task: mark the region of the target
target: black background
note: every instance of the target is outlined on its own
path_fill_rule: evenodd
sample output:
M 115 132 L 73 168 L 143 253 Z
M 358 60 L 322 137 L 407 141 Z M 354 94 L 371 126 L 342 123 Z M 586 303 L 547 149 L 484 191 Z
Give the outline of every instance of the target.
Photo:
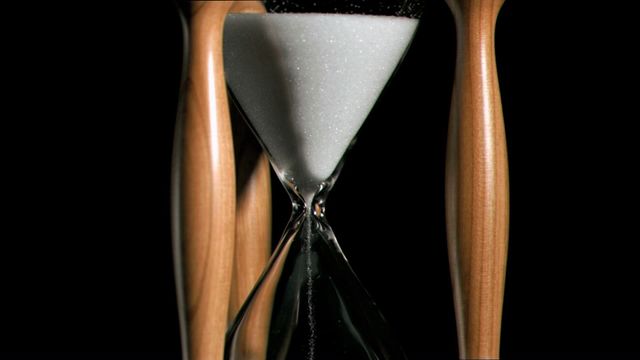
M 42 352 L 29 357 L 54 358 L 53 352 L 68 352 L 60 358 L 128 358 L 179 359 L 179 338 L 172 268 L 169 211 L 169 186 L 173 130 L 178 94 L 182 41 L 176 6 L 171 2 L 132 4 L 129 3 L 25 4 L 3 10 L 5 75 L 7 90 L 3 96 L 3 232 L 0 250 L 0 352 L 1 359 L 23 358 L 18 352 Z M 507 0 L 499 17 L 495 42 L 508 143 L 511 187 L 511 225 L 501 353 L 504 359 L 538 358 L 637 358 L 640 317 L 638 287 L 638 147 L 634 125 L 638 120 L 637 33 L 630 8 L 607 2 Z M 348 259 L 400 338 L 411 359 L 457 357 L 456 335 L 446 248 L 443 185 L 446 134 L 455 55 L 455 31 L 452 16 L 443 1 L 429 0 L 411 49 L 366 122 L 328 201 L 328 217 Z M 278 238 L 289 213 L 287 196 L 274 181 L 274 236 Z

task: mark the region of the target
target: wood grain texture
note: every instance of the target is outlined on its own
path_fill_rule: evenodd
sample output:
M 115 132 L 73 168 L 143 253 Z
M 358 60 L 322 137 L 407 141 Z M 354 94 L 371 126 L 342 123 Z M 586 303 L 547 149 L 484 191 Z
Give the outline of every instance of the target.
M 494 36 L 497 15 L 504 0 L 446 0 L 455 17 L 457 33 L 457 60 L 450 121 L 446 173 L 446 213 L 450 263 L 453 285 L 458 334 L 460 358 L 489 359 L 499 358 L 500 337 L 508 236 L 508 172 L 505 133 L 495 59 Z
M 232 288 L 230 296 L 229 315 L 229 322 L 232 322 L 265 268 L 271 254 L 271 245 L 270 238 L 271 234 L 270 181 L 270 165 L 265 155 L 260 152 L 249 176 L 246 180 L 246 187 L 237 197 L 236 238 Z M 263 358 L 266 353 L 268 334 L 268 326 L 254 326 L 246 339 L 242 342 L 243 352 L 247 354 L 258 354 L 257 358 Z M 271 316 L 271 306 L 264 306 L 254 311 L 252 320 L 259 324 L 268 324 Z M 251 162 L 244 162 L 244 164 L 251 164 Z M 242 169 L 238 169 L 239 174 Z
M 237 184 L 236 237 L 232 287 L 230 296 L 229 315 L 229 322 L 233 321 L 238 311 L 255 285 L 259 277 L 265 268 L 271 253 L 271 211 L 270 164 L 261 147 L 248 127 L 240 116 L 234 116 L 234 130 L 235 154 L 236 158 Z M 268 326 L 254 326 L 243 343 L 242 350 L 247 355 L 246 359 L 255 358 L 261 359 L 266 357 L 268 334 Z M 236 12 L 264 13 L 265 9 L 260 1 L 236 1 L 229 12 Z M 264 306 L 255 310 L 254 315 L 258 324 L 268 324 L 270 320 L 271 308 Z
M 234 141 L 235 145 L 237 197 L 236 220 L 236 237 L 232 287 L 230 296 L 229 313 L 229 321 L 233 320 L 267 264 L 271 253 L 271 207 L 270 164 L 260 145 L 241 117 L 239 113 L 231 112 L 238 116 L 232 116 Z M 230 9 L 229 13 L 265 13 L 265 8 L 261 1 L 236 1 Z M 256 339 L 266 340 L 266 334 L 257 334 Z M 265 311 L 262 316 L 270 316 L 269 312 Z
M 227 327 L 234 263 L 236 237 L 237 233 L 236 220 L 249 227 L 238 232 L 243 242 L 247 242 L 252 231 L 260 232 L 258 241 L 265 241 L 263 233 L 271 229 L 266 223 L 270 222 L 269 193 L 264 160 L 254 161 L 255 169 L 243 168 L 243 176 L 248 179 L 238 193 L 236 186 L 236 168 L 222 53 L 222 41 L 224 17 L 234 7 L 234 2 L 194 2 L 192 6 L 191 23 L 188 40 L 190 57 L 185 90 L 184 111 L 176 130 L 173 193 L 174 248 L 176 252 L 178 296 L 179 305 L 186 310 L 186 316 L 182 316 L 183 358 L 195 360 L 222 360 L 224 352 L 224 340 Z M 244 253 L 253 254 L 252 250 L 244 250 Z M 247 281 L 243 276 L 243 290 Z M 247 2 L 237 9 L 245 8 Z M 260 258 L 264 256 L 260 247 Z M 245 274 L 243 268 L 237 272 Z M 252 277 L 255 271 L 250 267 Z
M 234 128 L 234 141 L 236 141 L 237 177 L 237 192 L 236 239 L 232 287 L 229 311 L 229 320 L 233 320 L 266 266 L 271 253 L 271 211 L 270 164 L 261 147 L 248 127 L 236 117 L 237 122 Z M 262 359 L 266 358 L 268 334 L 268 326 L 271 315 L 271 306 L 264 305 L 253 310 L 249 320 L 255 324 L 242 343 L 241 350 L 246 359 Z M 262 13 L 266 12 L 261 1 L 236 1 L 229 12 Z
M 246 125 L 238 122 L 243 119 L 234 119 L 234 141 L 236 144 L 237 180 L 236 235 L 232 288 L 230 296 L 229 317 L 230 322 L 234 319 L 238 311 L 255 285 L 260 275 L 265 268 L 271 253 L 271 219 L 270 166 L 267 158 L 263 153 L 261 148 Z
M 234 156 L 225 80 L 223 76 L 222 51 L 222 34 L 223 22 L 231 3 L 221 2 L 200 3 L 193 6 L 190 35 L 190 65 L 186 97 L 184 127 L 181 192 L 181 216 L 184 259 L 184 269 L 188 332 L 188 357 L 193 360 L 222 359 L 224 348 L 224 336 L 228 324 L 227 318 L 234 252 L 236 199 Z

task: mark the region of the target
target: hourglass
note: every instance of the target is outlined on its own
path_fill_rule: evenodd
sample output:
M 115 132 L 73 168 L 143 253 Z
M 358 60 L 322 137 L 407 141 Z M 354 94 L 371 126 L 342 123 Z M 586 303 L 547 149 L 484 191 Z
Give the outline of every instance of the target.
M 420 10 L 414 1 L 341 1 L 307 2 L 277 1 L 267 4 L 268 14 L 228 14 L 224 29 L 224 63 L 226 80 L 235 100 L 268 155 L 275 172 L 292 200 L 292 215 L 285 231 L 263 274 L 227 332 L 224 359 L 404 359 L 405 355 L 388 328 L 384 319 L 348 264 L 325 217 L 325 201 L 341 169 L 343 157 L 409 45 L 417 25 Z

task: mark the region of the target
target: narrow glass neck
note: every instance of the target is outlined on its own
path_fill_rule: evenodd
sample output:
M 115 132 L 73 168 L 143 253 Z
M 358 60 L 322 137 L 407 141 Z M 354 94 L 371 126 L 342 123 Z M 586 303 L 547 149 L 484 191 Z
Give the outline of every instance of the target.
M 272 164 L 277 175 L 291 199 L 294 212 L 310 210 L 309 211 L 319 217 L 324 217 L 325 202 L 327 197 L 342 169 L 344 158 L 338 164 L 333 173 L 326 179 L 321 181 L 315 180 L 310 180 L 309 177 L 301 176 L 297 178 L 286 171 L 281 171 L 272 160 Z
M 285 184 L 285 187 L 292 202 L 292 208 L 295 213 L 306 213 L 306 215 L 312 215 L 318 217 L 324 217 L 325 207 L 325 200 L 332 186 L 332 183 L 322 182 L 318 184 L 318 185 L 311 189 L 301 189 L 296 187 L 291 184 Z

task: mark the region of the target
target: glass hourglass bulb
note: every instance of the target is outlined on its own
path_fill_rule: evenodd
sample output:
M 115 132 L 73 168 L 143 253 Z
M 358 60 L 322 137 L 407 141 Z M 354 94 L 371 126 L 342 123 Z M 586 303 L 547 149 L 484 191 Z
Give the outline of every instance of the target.
M 348 13 L 310 13 L 229 14 L 225 23 L 224 38 L 225 75 L 231 92 L 269 156 L 273 167 L 292 200 L 292 217 L 266 269 L 227 333 L 225 356 L 226 360 L 282 359 L 404 359 L 404 353 L 389 331 L 384 319 L 348 264 L 325 217 L 325 200 L 342 166 L 342 158 L 409 45 L 419 20 L 407 16 L 357 15 L 347 6 Z M 396 15 L 403 9 L 389 6 L 386 10 Z M 290 9 L 291 1 L 273 6 Z

